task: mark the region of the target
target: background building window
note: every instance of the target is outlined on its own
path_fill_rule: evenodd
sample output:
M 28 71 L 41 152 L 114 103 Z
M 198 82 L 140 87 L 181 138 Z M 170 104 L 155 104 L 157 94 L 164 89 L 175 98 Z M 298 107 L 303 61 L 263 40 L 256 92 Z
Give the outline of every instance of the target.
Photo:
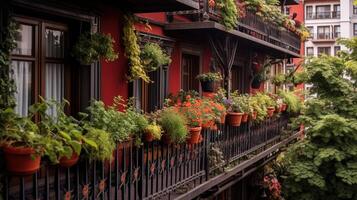
M 186 54 L 182 54 L 182 59 L 181 78 L 181 86 L 183 90 L 187 91 L 194 90 L 199 91 L 199 82 L 196 78 L 200 71 L 200 57 L 196 55 Z
M 334 53 L 335 57 L 337 54 L 341 49 L 341 47 L 339 46 L 335 46 L 334 49 Z
M 316 18 L 319 19 L 327 19 L 331 18 L 331 9 L 330 5 L 325 5 L 321 6 L 316 6 Z
M 306 19 L 313 19 L 313 7 L 311 6 L 306 6 Z
M 353 14 L 356 15 L 357 15 L 357 6 L 354 5 L 353 8 Z
M 332 15 L 333 18 L 340 18 L 340 4 L 337 4 L 333 6 L 333 10 Z
M 328 26 L 318 26 L 317 29 L 317 39 L 330 39 L 330 27 Z
M 356 36 L 357 36 L 357 23 L 354 23 L 353 26 L 353 35 Z
M 290 7 L 286 6 L 285 9 L 285 13 L 286 15 L 290 15 Z
M 341 35 L 340 30 L 340 25 L 335 25 L 334 28 L 334 38 L 340 38 Z
M 331 55 L 331 47 L 318 47 L 317 51 L 318 49 L 318 56 L 321 56 L 322 54 Z
M 307 28 L 310 34 L 310 38 L 313 38 L 314 32 L 314 27 L 312 26 L 308 26 L 305 28 Z
M 307 47 L 306 50 L 306 56 L 314 56 L 314 47 Z

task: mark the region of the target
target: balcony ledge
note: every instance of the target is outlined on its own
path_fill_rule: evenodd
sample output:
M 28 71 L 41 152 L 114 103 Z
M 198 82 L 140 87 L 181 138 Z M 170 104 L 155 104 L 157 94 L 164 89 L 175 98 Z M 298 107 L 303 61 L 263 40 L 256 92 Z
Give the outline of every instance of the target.
M 201 22 L 170 23 L 165 25 L 165 30 L 170 31 L 181 31 L 185 30 L 186 31 L 190 30 L 194 31 L 201 30 L 216 30 L 230 34 L 236 36 L 244 41 L 249 42 L 254 42 L 257 46 L 259 48 L 267 48 L 270 50 L 274 50 L 272 53 L 278 57 L 301 57 L 299 54 L 282 47 L 273 44 L 263 40 L 261 40 L 248 34 L 239 31 L 235 29 L 233 30 L 227 30 L 226 27 L 219 23 L 214 21 L 203 21 Z M 247 26 L 245 25 L 237 25 L 240 26 Z

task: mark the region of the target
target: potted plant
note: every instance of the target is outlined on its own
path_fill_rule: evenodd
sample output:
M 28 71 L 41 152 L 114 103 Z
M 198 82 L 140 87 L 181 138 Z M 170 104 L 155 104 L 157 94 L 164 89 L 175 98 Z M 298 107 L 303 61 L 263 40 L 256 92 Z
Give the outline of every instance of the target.
M 278 74 L 274 76 L 272 80 L 271 80 L 274 85 L 279 86 L 285 83 L 286 79 L 285 80 L 285 75 L 283 74 Z
M 227 100 L 230 105 L 230 108 L 228 114 L 229 124 L 232 126 L 240 126 L 242 118 L 244 114 L 244 113 L 241 107 L 242 103 L 240 98 L 239 97 L 238 91 L 236 91 L 231 94 L 231 98 Z
M 187 137 L 188 131 L 186 127 L 186 118 L 176 111 L 173 107 L 169 107 L 162 110 L 159 115 L 160 115 L 158 119 L 158 124 L 162 127 L 163 131 L 163 137 L 164 143 L 169 144 L 173 142 L 176 143 L 181 143 L 185 141 Z
M 290 112 L 295 113 L 299 113 L 302 108 L 303 104 L 302 100 L 295 94 L 295 91 L 286 91 L 280 90 L 278 94 L 282 98 L 283 104 L 285 108 L 282 108 Z
M 228 110 L 230 105 L 229 102 L 231 101 L 228 101 L 226 96 L 226 92 L 224 88 L 219 88 L 215 94 L 214 94 L 212 99 L 218 104 L 223 106 L 222 111 L 220 118 L 220 123 L 223 124 L 224 124 L 226 119 L 227 111 Z
M 154 140 L 159 140 L 161 139 L 162 131 L 161 126 L 157 125 L 156 122 L 152 122 L 154 123 L 148 125 L 144 130 L 144 135 L 146 143 L 147 142 L 152 142 Z
M 249 114 L 252 113 L 252 109 L 249 102 L 249 95 L 247 94 L 242 94 L 244 95 L 240 95 L 239 98 L 240 106 L 244 114 L 243 114 L 242 118 L 242 122 L 245 123 L 248 121 Z
M 78 41 L 74 46 L 72 52 L 72 56 L 74 56 L 81 64 L 85 65 L 89 65 L 97 61 L 101 58 L 105 59 L 107 61 L 113 61 L 117 59 L 118 55 L 114 49 L 114 44 L 115 42 L 111 36 L 112 35 L 107 35 L 102 33 L 96 32 L 98 33 L 84 33 L 80 35 Z
M 222 80 L 222 77 L 220 73 L 218 72 L 209 72 L 207 73 L 201 74 L 196 77 L 200 82 L 201 83 L 201 87 L 203 92 L 214 92 L 214 83 Z
M 58 164 L 63 167 L 71 167 L 77 163 L 82 149 L 82 144 L 86 143 L 93 148 L 98 148 L 95 142 L 86 138 L 82 134 L 82 129 L 74 118 L 69 116 L 65 114 L 64 110 L 65 106 L 70 103 L 64 99 L 61 103 L 54 101 L 46 101 L 41 98 L 41 102 L 35 104 L 30 107 L 31 115 L 38 114 L 41 119 L 38 124 L 40 134 L 46 136 L 48 139 L 44 146 L 44 153 L 49 159 L 53 164 Z M 49 115 L 49 109 L 54 111 L 55 115 Z
M 305 82 L 308 80 L 308 75 L 307 73 L 303 71 L 304 72 L 298 72 L 294 73 L 294 75 L 292 77 L 292 83 L 294 84 L 295 88 L 296 86 Z
M 39 134 L 38 128 L 36 124 L 32 122 L 30 117 L 20 117 L 10 108 L 4 110 L 0 110 L 0 128 L 0 136 L 1 144 L 3 148 L 5 164 L 6 170 L 11 173 L 17 175 L 29 175 L 34 173 L 40 168 L 41 156 L 43 152 L 44 137 Z
M 141 54 L 140 55 L 142 63 L 145 67 L 145 71 L 149 72 L 157 70 L 159 67 L 167 65 L 171 63 L 171 61 L 170 56 L 167 55 L 165 51 L 161 48 L 159 44 L 148 42 L 150 43 L 146 43 L 141 50 Z

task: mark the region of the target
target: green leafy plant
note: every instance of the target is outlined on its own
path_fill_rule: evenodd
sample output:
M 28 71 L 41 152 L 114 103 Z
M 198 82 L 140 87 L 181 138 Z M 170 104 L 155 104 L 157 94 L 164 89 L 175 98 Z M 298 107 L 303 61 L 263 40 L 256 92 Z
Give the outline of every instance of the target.
M 275 75 L 272 79 L 272 83 L 276 85 L 277 86 L 279 86 L 285 83 L 286 81 L 285 75 L 283 74 L 279 74 Z
M 295 113 L 299 113 L 303 106 L 303 103 L 301 98 L 295 94 L 297 92 L 295 91 L 286 91 L 280 90 L 278 94 L 282 99 L 282 101 L 288 105 L 288 111 L 291 112 Z
M 222 24 L 229 30 L 236 28 L 238 23 L 238 13 L 236 1 L 232 0 L 217 0 L 217 7 L 219 7 L 221 12 L 222 18 Z
M 135 31 L 134 20 L 135 22 L 134 16 L 130 15 L 126 15 L 124 16 L 125 22 L 123 29 L 123 39 L 125 50 L 125 55 L 128 59 L 129 60 L 130 72 L 129 78 L 130 80 L 141 79 L 146 82 L 150 82 L 150 79 L 147 74 L 145 70 L 145 66 L 142 63 L 141 56 L 140 58 L 141 52 L 140 47 L 138 43 L 138 39 L 137 35 Z
M 108 34 L 98 33 L 84 33 L 79 36 L 78 42 L 74 45 L 72 52 L 72 56 L 74 56 L 80 63 L 85 65 L 89 65 L 97 61 L 101 58 L 105 59 L 107 61 L 114 61 L 118 58 L 118 54 L 115 52 L 114 47 L 115 40 Z
M 217 72 L 210 72 L 206 73 L 200 74 L 195 78 L 198 79 L 200 81 L 221 81 L 222 79 L 222 77 L 221 73 Z
M 308 74 L 304 71 L 300 72 L 298 72 L 294 73 L 293 77 L 292 78 L 292 83 L 296 85 L 301 84 L 307 81 L 308 79 Z
M 157 70 L 160 66 L 162 66 L 170 64 L 171 62 L 170 56 L 166 54 L 164 50 L 156 43 L 146 43 L 142 49 L 141 51 L 141 55 L 140 55 L 142 63 L 145 67 L 145 71 L 148 72 Z
M 166 134 L 170 139 L 170 140 L 176 143 L 180 143 L 185 142 L 188 132 L 186 125 L 186 119 L 172 108 L 166 108 L 160 113 L 160 117 L 158 120 L 158 124 L 160 124 L 163 129 L 165 135 Z
M 87 144 L 87 143 L 83 145 L 87 155 L 92 160 L 104 161 L 111 160 L 113 156 L 113 152 L 115 149 L 115 144 L 110 134 L 110 133 L 107 132 L 103 130 L 91 127 L 85 124 L 84 126 L 85 136 L 88 140 L 95 141 L 97 145 L 97 148 L 93 148 L 92 145 Z

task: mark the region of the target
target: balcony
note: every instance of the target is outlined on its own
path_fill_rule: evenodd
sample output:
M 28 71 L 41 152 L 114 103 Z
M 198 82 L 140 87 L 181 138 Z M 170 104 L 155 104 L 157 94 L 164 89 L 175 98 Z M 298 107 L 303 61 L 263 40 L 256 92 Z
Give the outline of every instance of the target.
M 228 30 L 220 23 L 221 19 L 220 11 L 208 7 L 205 3 L 203 8 L 198 11 L 173 12 L 168 14 L 173 16 L 178 15 L 189 15 L 193 16 L 198 14 L 204 16 L 196 18 L 192 17 L 195 21 L 191 22 L 176 22 L 174 21 L 166 25 L 165 28 L 168 31 L 175 32 L 187 33 L 188 31 L 197 32 L 201 31 L 200 36 L 202 38 L 202 33 L 206 34 L 212 31 L 212 32 L 221 31 L 238 37 L 242 42 L 250 45 L 256 48 L 263 49 L 277 57 L 299 57 L 301 42 L 300 37 L 296 34 L 290 31 L 283 30 L 277 25 L 265 22 L 262 18 L 252 13 L 247 12 L 246 16 L 240 19 L 237 27 L 233 30 Z
M 332 33 L 328 32 L 326 33 L 312 33 L 310 39 L 311 37 L 311 41 L 315 43 L 324 42 L 335 42 L 337 38 L 341 37 L 340 36 L 340 33 Z
M 173 198 L 191 199 L 196 197 L 203 192 L 220 183 L 232 179 L 236 180 L 250 173 L 255 168 L 274 158 L 280 148 L 295 139 L 299 135 L 293 130 L 289 130 L 287 125 L 289 118 L 289 113 L 282 113 L 259 123 L 253 122 L 247 122 L 238 127 L 233 127 L 226 125 L 220 125 L 217 130 L 203 130 L 203 142 L 191 146 L 186 144 L 178 145 L 168 145 L 158 142 L 146 143 L 143 147 L 137 148 L 129 144 L 125 145 L 113 152 L 114 162 L 92 162 L 83 158 L 78 164 L 70 168 L 63 168 L 43 162 L 40 170 L 34 175 L 22 177 L 7 175 L 1 179 L 4 192 L 4 199 L 103 199 L 136 199 Z M 223 153 L 224 161 L 220 163 L 211 164 L 212 147 L 219 149 Z M 230 167 L 229 171 L 222 171 L 222 167 Z
M 187 10 L 198 9 L 199 5 L 197 1 L 191 0 L 124 0 L 120 7 L 124 7 L 123 6 L 127 9 L 131 11 L 136 13 L 149 12 L 161 12 L 174 11 Z
M 310 13 L 306 13 L 306 20 L 314 20 L 318 19 L 316 20 L 323 19 L 340 19 L 341 13 L 340 15 L 340 11 L 333 11 L 331 12 L 322 12 Z

